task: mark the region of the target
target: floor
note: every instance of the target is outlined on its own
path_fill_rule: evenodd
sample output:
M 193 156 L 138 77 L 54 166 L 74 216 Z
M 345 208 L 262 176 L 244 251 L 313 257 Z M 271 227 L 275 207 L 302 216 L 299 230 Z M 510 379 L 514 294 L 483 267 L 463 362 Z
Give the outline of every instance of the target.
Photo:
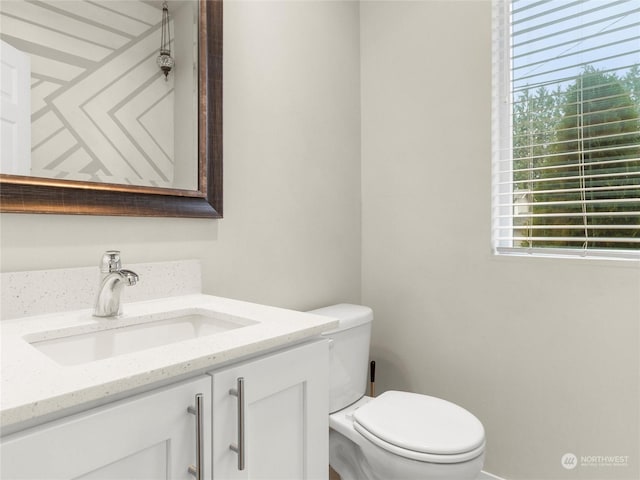
M 340 478 L 338 474 L 330 467 L 329 468 L 329 480 L 340 480 Z
M 483 471 L 478 478 L 478 480 L 504 480 L 493 475 Z M 329 480 L 340 480 L 340 478 L 338 474 L 330 467 L 329 468 Z

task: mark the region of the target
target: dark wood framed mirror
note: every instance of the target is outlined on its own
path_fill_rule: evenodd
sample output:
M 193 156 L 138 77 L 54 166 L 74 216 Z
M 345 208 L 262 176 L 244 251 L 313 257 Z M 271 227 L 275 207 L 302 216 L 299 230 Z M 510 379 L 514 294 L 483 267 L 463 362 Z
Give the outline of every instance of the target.
M 222 186 L 222 54 L 223 0 L 199 0 L 198 37 L 198 189 L 188 190 L 52 179 L 17 175 L 0 174 L 0 212 L 126 216 L 188 217 L 197 218 L 222 218 Z

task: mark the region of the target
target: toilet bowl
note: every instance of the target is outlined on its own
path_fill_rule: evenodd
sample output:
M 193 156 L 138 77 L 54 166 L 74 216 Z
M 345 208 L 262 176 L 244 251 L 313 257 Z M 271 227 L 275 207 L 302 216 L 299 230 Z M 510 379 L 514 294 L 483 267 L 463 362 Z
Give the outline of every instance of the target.
M 442 399 L 410 392 L 388 391 L 375 398 L 365 396 L 372 312 L 368 307 L 346 304 L 339 304 L 310 312 L 339 319 L 339 328 L 322 334 L 330 340 L 330 389 L 329 442 L 330 464 L 343 480 L 465 480 L 478 478 L 484 462 L 485 438 L 484 428 L 479 420 L 464 408 Z
M 342 480 L 401 480 L 453 479 L 458 480 L 476 479 L 481 470 L 484 460 L 484 432 L 479 421 L 466 410 L 459 412 L 462 422 L 468 421 L 470 425 L 456 425 L 452 419 L 452 429 L 457 430 L 458 436 L 457 448 L 450 444 L 450 453 L 432 453 L 414 450 L 406 443 L 401 447 L 374 434 L 363 434 L 364 430 L 355 418 L 361 407 L 372 406 L 380 400 L 387 400 L 387 395 L 392 394 L 398 397 L 388 398 L 390 407 L 403 394 L 418 395 L 405 392 L 386 392 L 375 399 L 366 396 L 348 407 L 330 415 L 329 419 L 330 433 L 330 464 L 340 475 Z M 415 444 L 420 446 L 419 434 L 423 433 L 432 439 L 424 439 L 422 446 L 437 440 L 440 433 L 452 440 L 456 437 L 449 431 L 424 431 L 420 424 L 427 423 L 429 419 L 425 418 L 422 422 L 417 422 L 412 431 Z M 434 401 L 443 402 L 443 406 L 461 408 L 442 400 L 423 396 Z M 432 443 L 433 450 L 445 452 L 448 450 Z M 439 422 L 437 412 L 433 419 L 443 427 L 445 422 Z M 411 411 L 404 410 L 402 414 L 409 416 Z M 466 439 L 468 443 L 464 444 L 461 439 Z M 460 430 L 468 429 L 466 434 Z M 428 450 L 423 446 L 420 450 Z

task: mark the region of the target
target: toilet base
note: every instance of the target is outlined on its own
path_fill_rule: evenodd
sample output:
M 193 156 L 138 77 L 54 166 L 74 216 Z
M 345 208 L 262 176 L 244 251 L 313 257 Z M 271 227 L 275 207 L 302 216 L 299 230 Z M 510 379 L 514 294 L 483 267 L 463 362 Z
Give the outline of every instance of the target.
M 370 473 L 364 471 L 369 469 L 363 461 L 354 461 L 354 457 L 360 456 L 355 450 L 355 445 L 344 437 L 330 429 L 329 438 L 329 461 L 330 465 L 339 475 L 341 480 L 357 480 L 370 478 Z

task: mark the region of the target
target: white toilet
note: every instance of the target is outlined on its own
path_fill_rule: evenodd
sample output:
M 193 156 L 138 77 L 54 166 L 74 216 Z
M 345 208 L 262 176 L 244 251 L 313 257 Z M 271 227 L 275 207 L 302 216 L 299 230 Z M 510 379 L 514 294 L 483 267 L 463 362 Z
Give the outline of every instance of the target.
M 485 443 L 484 428 L 478 419 L 462 407 L 438 398 L 408 392 L 388 391 L 375 398 L 366 396 L 369 349 L 373 313 L 369 307 L 347 304 L 339 304 L 315 310 L 310 313 L 332 317 L 340 321 L 338 328 L 322 335 L 330 339 L 330 433 L 329 446 L 330 464 L 343 480 L 456 480 L 477 479 L 483 466 Z

